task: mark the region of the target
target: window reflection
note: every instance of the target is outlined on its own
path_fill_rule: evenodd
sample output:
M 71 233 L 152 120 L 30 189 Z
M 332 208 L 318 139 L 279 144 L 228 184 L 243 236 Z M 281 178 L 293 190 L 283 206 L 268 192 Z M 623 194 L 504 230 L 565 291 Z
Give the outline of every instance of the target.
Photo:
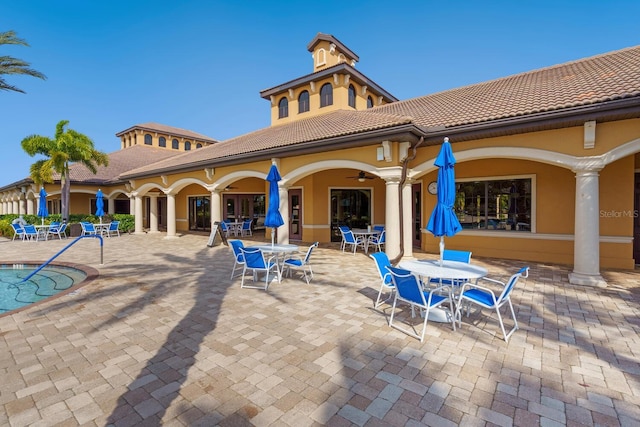
M 531 231 L 531 178 L 515 179 L 483 181 L 459 182 L 455 184 L 457 188 L 454 208 L 463 229 L 501 230 L 510 231 Z

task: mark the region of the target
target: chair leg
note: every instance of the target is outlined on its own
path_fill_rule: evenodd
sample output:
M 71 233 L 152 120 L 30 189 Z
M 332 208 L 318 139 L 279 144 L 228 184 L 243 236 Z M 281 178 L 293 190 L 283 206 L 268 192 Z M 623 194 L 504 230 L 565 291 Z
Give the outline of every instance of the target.
M 384 289 L 386 287 L 383 285 L 381 285 L 376 301 L 374 304 L 374 308 L 376 308 L 376 309 L 384 303 L 388 302 L 394 295 L 393 290 L 393 288 L 389 288 L 389 296 L 383 301 L 381 301 L 381 297 Z

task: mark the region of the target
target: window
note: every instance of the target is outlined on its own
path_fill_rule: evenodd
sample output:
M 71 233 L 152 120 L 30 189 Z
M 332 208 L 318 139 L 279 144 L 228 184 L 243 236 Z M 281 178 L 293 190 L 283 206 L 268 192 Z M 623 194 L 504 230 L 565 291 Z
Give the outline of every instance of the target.
M 284 98 L 281 98 L 278 104 L 279 112 L 278 118 L 284 118 L 288 117 L 288 101 L 286 97 L 282 97 Z
M 197 143 L 196 145 L 196 149 L 198 149 L 202 148 L 202 144 L 201 143 Z
M 145 134 L 144 137 L 144 144 L 147 145 L 152 145 L 152 136 L 149 134 Z
M 330 83 L 326 83 L 321 87 L 320 92 L 320 105 L 321 109 L 323 107 L 328 106 L 333 104 L 333 89 L 331 84 Z
M 515 179 L 457 182 L 456 201 L 454 207 L 463 229 L 498 230 L 526 232 L 531 232 L 531 198 L 532 178 L 519 178 Z
M 356 106 L 356 93 L 355 89 L 353 85 L 349 85 L 348 92 L 348 104 L 350 107 L 355 108 Z
M 325 49 L 320 48 L 316 53 L 316 66 L 320 66 L 326 64 L 326 53 Z
M 179 149 L 179 143 L 177 139 L 173 139 L 172 142 L 172 149 L 177 149 L 175 150 Z
M 298 99 L 298 113 L 301 113 L 309 111 L 310 106 L 309 105 L 309 92 L 305 90 L 305 91 L 301 92 Z
M 159 140 L 159 147 L 166 147 L 166 138 L 164 137 L 160 137 Z
M 186 151 L 190 151 L 191 149 L 191 142 L 189 141 L 185 141 L 184 146 L 184 150 Z
M 370 96 L 368 96 L 367 99 L 367 108 L 372 108 L 374 106 L 372 97 Z

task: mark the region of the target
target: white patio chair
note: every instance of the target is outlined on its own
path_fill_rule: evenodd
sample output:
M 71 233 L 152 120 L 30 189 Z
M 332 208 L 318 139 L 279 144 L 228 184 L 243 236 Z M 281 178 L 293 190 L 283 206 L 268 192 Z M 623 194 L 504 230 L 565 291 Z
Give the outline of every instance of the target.
M 226 220 L 220 222 L 220 226 L 222 233 L 224 233 L 225 238 L 228 238 L 230 235 L 231 230 Z
M 67 223 L 57 224 L 57 225 L 52 223 L 51 227 L 47 230 L 47 240 L 50 234 L 52 236 L 56 236 L 61 240 L 62 238 L 66 238 L 66 233 Z
M 80 222 L 82 230 L 82 231 L 81 235 L 97 235 L 97 231 L 95 227 L 92 223 L 88 222 Z
M 39 234 L 37 230 L 34 225 L 29 224 L 23 225 L 24 235 L 23 241 L 30 240 L 37 241 L 39 237 Z
M 377 308 L 384 303 L 389 301 L 393 296 L 395 288 L 391 276 L 391 274 L 386 267 L 391 266 L 390 260 L 385 252 L 377 252 L 369 255 L 374 261 L 381 279 L 381 283 L 377 298 L 374 304 L 374 308 Z M 389 296 L 384 301 L 380 301 L 384 290 L 389 291 Z
M 459 326 L 461 326 L 463 305 L 466 305 L 467 318 L 469 315 L 470 305 L 475 304 L 481 307 L 496 311 L 498 319 L 504 338 L 505 342 L 508 342 L 508 338 L 518 329 L 518 325 L 514 309 L 511 300 L 510 295 L 517 282 L 520 278 L 528 278 L 529 267 L 522 267 L 516 274 L 512 275 L 506 283 L 501 281 L 485 277 L 480 279 L 474 284 L 470 283 L 466 283 L 462 286 L 457 305 L 456 316 Z M 514 324 L 513 328 L 507 333 L 500 312 L 500 308 L 505 305 L 509 305 Z M 481 280 L 487 281 L 503 288 L 498 297 L 491 289 L 477 284 Z
M 351 230 L 343 231 L 345 230 L 340 229 L 342 236 L 341 250 L 342 249 L 343 253 L 349 244 L 353 250 L 354 255 L 358 246 L 362 247 L 364 251 L 366 247 L 366 239 L 356 238 Z
M 273 256 L 268 259 L 265 259 L 264 254 L 259 248 L 241 248 L 242 254 L 245 262 L 243 266 L 243 271 L 241 283 L 241 288 L 250 288 L 267 290 L 270 283 L 270 278 L 272 278 L 269 273 L 274 272 L 277 276 L 278 281 L 280 282 L 281 276 L 280 268 L 277 261 L 277 257 Z M 245 285 L 246 274 L 248 270 L 251 270 L 253 274 L 253 279 L 254 283 L 259 273 L 264 273 L 265 278 L 265 282 L 264 286 L 250 285 Z
M 316 242 L 309 246 L 304 259 L 299 256 L 293 256 L 284 260 L 283 265 L 283 275 L 286 271 L 290 277 L 292 274 L 293 270 L 302 270 L 306 283 L 309 284 L 310 280 L 313 279 L 313 271 L 310 263 L 310 259 L 312 252 L 314 248 L 318 247 L 319 243 L 320 242 Z M 306 275 L 308 271 L 309 275 Z
M 368 245 L 372 245 L 376 247 L 379 252 L 382 251 L 382 246 L 385 244 L 386 240 L 386 232 L 384 229 L 377 235 L 373 235 L 369 237 Z
M 234 257 L 234 265 L 231 274 L 231 279 L 233 279 L 235 272 L 236 268 L 242 266 L 244 269 L 244 257 L 241 250 L 244 246 L 243 242 L 239 240 L 230 240 L 229 243 L 233 251 Z
M 112 221 L 109 223 L 109 227 L 104 229 L 104 233 L 107 237 L 111 237 L 113 235 L 120 236 L 119 225 L 119 221 Z
M 468 251 L 445 249 L 443 252 L 443 261 L 450 261 L 463 262 L 469 264 L 471 261 L 472 252 Z M 449 278 L 430 278 L 429 284 L 440 285 L 450 285 L 461 286 L 467 281 L 463 279 Z
M 251 236 L 252 234 L 252 227 L 251 229 L 253 219 L 249 219 L 243 221 L 240 231 L 241 236 Z
M 15 223 L 17 224 L 12 223 L 11 225 L 13 229 L 14 234 L 12 240 L 13 242 L 18 235 L 22 241 L 25 239 L 25 233 L 24 229 L 22 225 Z
M 389 322 L 389 326 L 393 327 L 423 342 L 428 320 L 429 312 L 432 308 L 438 307 L 445 303 L 449 303 L 452 327 L 455 331 L 455 320 L 450 287 L 446 286 L 440 287 L 430 291 L 424 291 L 422 285 L 417 277 L 407 270 L 388 266 L 387 270 L 391 273 L 391 277 L 396 290 L 395 296 Z M 411 324 L 411 329 L 403 328 L 398 325 L 393 323 L 395 316 L 398 301 L 409 304 L 411 308 L 412 318 L 414 314 L 414 308 L 417 307 L 424 311 L 424 319 L 421 332 L 416 331 L 415 327 Z M 407 320 L 406 324 L 410 324 L 410 320 Z

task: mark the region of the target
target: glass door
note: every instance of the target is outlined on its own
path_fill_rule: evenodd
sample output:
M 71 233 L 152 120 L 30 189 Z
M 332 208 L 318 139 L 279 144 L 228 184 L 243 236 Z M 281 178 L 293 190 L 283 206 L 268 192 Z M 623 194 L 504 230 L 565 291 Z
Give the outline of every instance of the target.
M 198 196 L 196 197 L 189 197 L 189 230 L 196 231 L 210 231 L 211 227 L 210 206 L 210 197 L 206 196 Z
M 412 184 L 412 225 L 413 247 L 421 247 L 421 239 L 422 233 L 421 219 L 422 211 L 421 213 L 422 198 L 421 200 L 422 189 L 421 184 Z
M 331 241 L 338 242 L 342 239 L 338 226 L 345 225 L 351 228 L 367 228 L 371 223 L 371 189 L 331 189 L 331 226 L 332 232 L 331 237 Z
M 290 208 L 289 216 L 290 222 L 289 231 L 289 235 L 290 239 L 295 240 L 302 240 L 302 206 L 301 201 L 302 189 L 293 189 L 289 191 L 289 210 Z

